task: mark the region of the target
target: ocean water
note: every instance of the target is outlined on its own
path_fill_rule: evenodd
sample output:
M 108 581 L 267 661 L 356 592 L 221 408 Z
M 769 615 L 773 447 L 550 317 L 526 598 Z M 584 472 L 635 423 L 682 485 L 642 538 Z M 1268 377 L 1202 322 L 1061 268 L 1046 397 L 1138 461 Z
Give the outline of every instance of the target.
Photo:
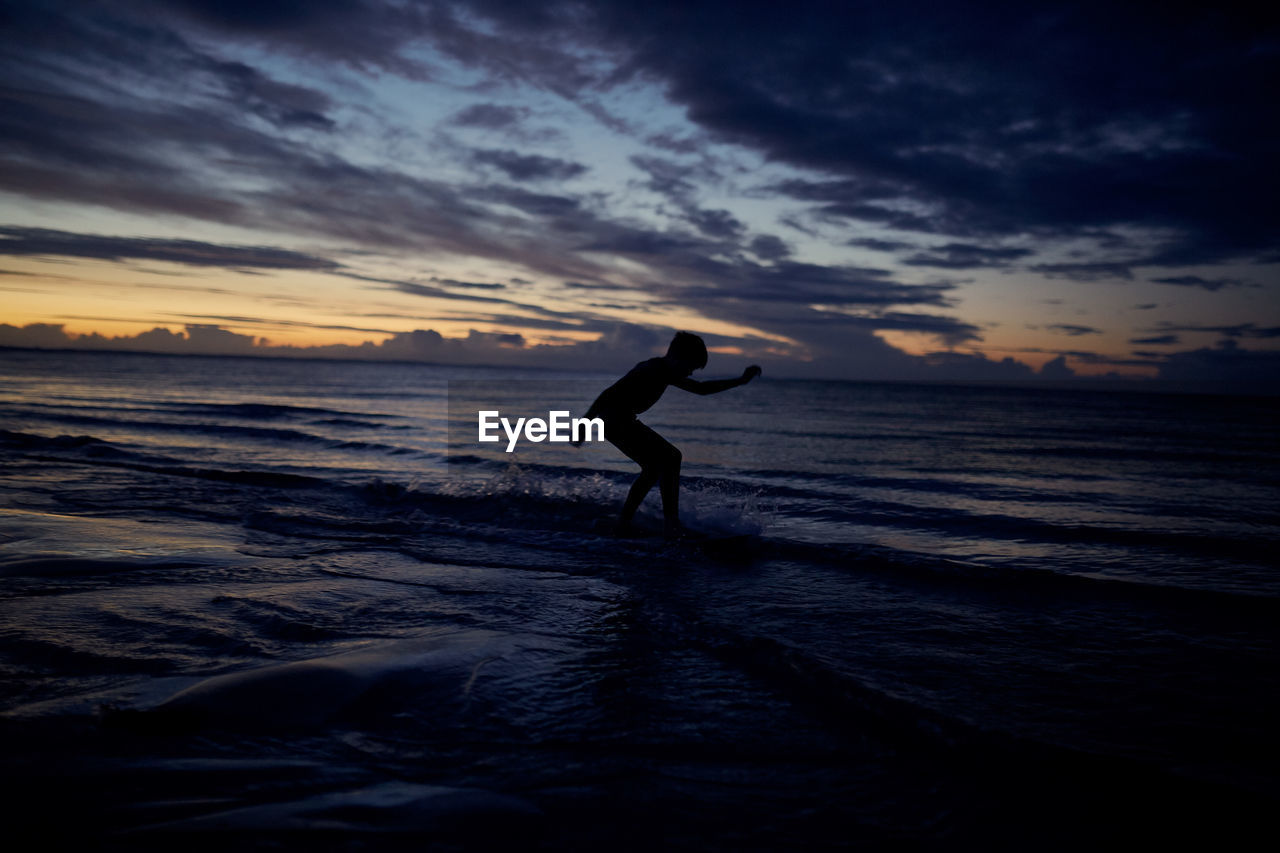
M 511 455 L 470 441 L 475 397 L 496 386 L 531 413 L 564 405 L 579 413 L 615 376 L 416 365 L 6 351 L 0 357 L 0 730 L 6 797 L 15 821 L 120 850 L 242 842 L 311 849 L 553 849 L 1076 848 L 1085 842 L 1247 837 L 1277 806 L 1277 639 L 1280 634 L 1280 405 L 1272 398 L 770 380 L 703 399 L 672 389 L 643 419 L 684 451 L 682 511 L 686 525 L 725 538 L 703 544 L 615 538 L 606 532 L 636 469 L 610 446 L 527 445 Z M 662 518 L 656 489 L 640 514 L 652 526 Z

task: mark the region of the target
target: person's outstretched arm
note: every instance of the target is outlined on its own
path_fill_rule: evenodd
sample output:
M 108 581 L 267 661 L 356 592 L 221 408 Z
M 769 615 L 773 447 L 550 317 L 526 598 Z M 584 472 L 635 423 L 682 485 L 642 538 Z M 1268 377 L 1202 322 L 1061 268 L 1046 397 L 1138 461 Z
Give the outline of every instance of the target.
M 746 384 L 763 372 L 759 366 L 753 365 L 745 369 L 741 377 L 731 379 L 700 381 L 685 377 L 675 380 L 671 384 L 683 390 L 702 395 L 707 395 L 717 393 Z

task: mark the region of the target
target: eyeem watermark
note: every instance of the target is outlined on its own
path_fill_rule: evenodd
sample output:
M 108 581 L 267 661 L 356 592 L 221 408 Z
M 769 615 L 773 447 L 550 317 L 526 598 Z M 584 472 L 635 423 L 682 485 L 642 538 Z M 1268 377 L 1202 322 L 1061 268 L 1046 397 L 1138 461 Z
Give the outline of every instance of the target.
M 446 460 L 452 472 L 469 478 L 491 470 L 485 465 L 517 463 L 526 466 L 572 466 L 591 463 L 597 456 L 613 458 L 612 449 L 605 439 L 605 419 L 586 414 L 591 403 L 600 392 L 602 378 L 594 375 L 527 378 L 518 372 L 508 377 L 495 370 L 478 370 L 479 378 L 448 379 L 447 392 L 448 419 Z
M 480 410 L 478 414 L 478 441 L 484 443 L 500 442 L 502 437 L 498 434 L 499 425 L 508 439 L 506 452 L 513 452 L 522 433 L 527 441 L 538 443 L 544 441 L 561 442 L 604 441 L 604 421 L 599 418 L 571 418 L 568 410 L 549 411 L 547 421 L 540 418 L 517 418 L 513 426 L 509 419 L 501 416 L 499 410 Z

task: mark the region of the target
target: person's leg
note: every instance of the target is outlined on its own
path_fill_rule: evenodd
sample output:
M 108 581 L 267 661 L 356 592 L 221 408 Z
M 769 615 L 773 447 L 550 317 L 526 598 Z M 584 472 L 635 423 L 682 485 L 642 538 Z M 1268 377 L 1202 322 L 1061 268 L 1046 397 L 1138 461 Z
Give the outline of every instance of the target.
M 658 473 L 650 469 L 642 469 L 640 474 L 633 483 L 629 491 L 620 516 L 619 523 L 620 528 L 624 530 L 629 527 L 638 508 L 658 478 Z
M 665 453 L 665 461 L 659 475 L 660 488 L 663 506 L 665 532 L 669 536 L 678 534 L 682 528 L 679 518 L 679 478 L 682 455 L 678 449 L 668 443 L 669 452 Z
M 619 519 L 619 526 L 623 531 L 630 525 L 635 513 L 656 481 L 660 483 L 666 528 L 670 531 L 679 528 L 678 500 L 680 452 L 653 430 L 637 420 L 622 423 L 606 423 L 606 438 L 640 466 L 642 471 L 630 488 Z

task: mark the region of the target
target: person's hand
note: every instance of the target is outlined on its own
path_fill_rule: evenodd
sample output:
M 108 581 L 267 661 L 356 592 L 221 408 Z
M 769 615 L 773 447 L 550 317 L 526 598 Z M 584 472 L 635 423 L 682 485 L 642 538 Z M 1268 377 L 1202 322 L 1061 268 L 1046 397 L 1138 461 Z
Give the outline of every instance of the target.
M 745 369 L 742 375 L 744 382 L 748 382 L 762 374 L 762 369 L 757 365 L 752 365 Z

